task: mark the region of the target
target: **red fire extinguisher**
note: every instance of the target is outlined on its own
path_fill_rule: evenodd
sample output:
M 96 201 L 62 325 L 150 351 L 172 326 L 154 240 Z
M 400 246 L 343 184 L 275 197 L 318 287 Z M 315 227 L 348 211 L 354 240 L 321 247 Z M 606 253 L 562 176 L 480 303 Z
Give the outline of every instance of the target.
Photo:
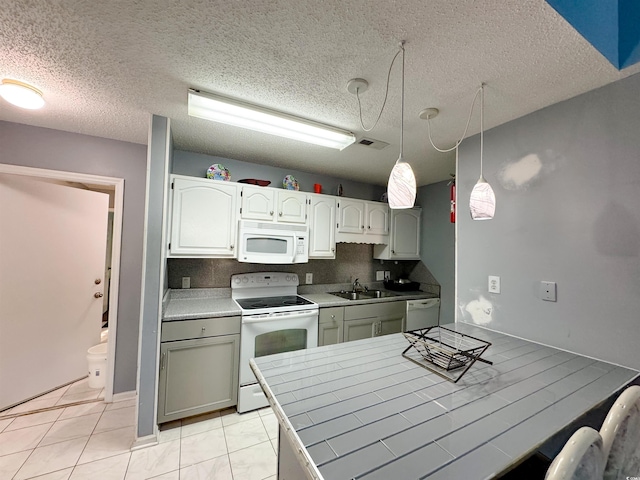
M 456 195 L 455 178 L 455 174 L 450 175 L 454 178 L 449 182 L 450 190 L 450 200 L 451 204 L 450 209 L 450 222 L 455 224 L 456 210 Z

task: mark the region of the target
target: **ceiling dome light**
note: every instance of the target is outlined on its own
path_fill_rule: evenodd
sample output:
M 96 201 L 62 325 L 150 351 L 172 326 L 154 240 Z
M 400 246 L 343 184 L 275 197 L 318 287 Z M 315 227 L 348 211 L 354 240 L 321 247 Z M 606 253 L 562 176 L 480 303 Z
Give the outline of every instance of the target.
M 3 79 L 0 85 L 0 96 L 10 103 L 18 107 L 28 109 L 38 109 L 43 107 L 45 103 L 44 101 L 42 92 L 34 87 L 25 83 L 16 80 L 8 79 Z

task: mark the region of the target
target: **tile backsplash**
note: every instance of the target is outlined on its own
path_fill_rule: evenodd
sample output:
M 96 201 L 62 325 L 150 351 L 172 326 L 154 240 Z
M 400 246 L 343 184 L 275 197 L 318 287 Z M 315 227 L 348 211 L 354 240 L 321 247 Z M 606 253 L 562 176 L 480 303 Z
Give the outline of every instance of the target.
M 180 289 L 182 285 L 182 277 L 190 277 L 191 288 L 217 288 L 230 287 L 230 278 L 232 274 L 271 271 L 281 271 L 299 274 L 300 284 L 304 284 L 305 273 L 313 273 L 313 284 L 324 284 L 351 283 L 357 278 L 364 284 L 376 281 L 376 271 L 391 271 L 391 279 L 408 278 L 423 283 L 437 283 L 428 270 L 420 261 L 382 261 L 373 259 L 373 245 L 348 243 L 339 243 L 336 247 L 336 258 L 332 260 L 311 260 L 306 264 L 283 265 L 269 265 L 242 263 L 232 259 L 192 259 L 173 258 L 167 259 L 168 285 L 170 289 Z

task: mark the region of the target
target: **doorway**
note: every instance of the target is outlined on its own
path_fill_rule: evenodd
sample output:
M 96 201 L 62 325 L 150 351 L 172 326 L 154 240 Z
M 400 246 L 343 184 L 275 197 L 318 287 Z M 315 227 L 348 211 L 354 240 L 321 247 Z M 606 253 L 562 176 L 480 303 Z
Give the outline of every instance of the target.
M 113 401 L 114 372 L 115 360 L 115 343 L 117 327 L 118 290 L 119 284 L 121 239 L 123 214 L 124 179 L 69 172 L 0 164 L 0 173 L 29 177 L 51 183 L 66 184 L 75 188 L 111 192 L 112 200 L 112 207 L 110 203 L 110 216 L 112 220 L 110 255 L 111 261 L 111 269 L 106 271 L 105 282 L 108 282 L 108 299 L 105 303 L 103 312 L 108 320 L 109 338 L 107 352 L 107 375 L 105 381 L 104 401 L 109 402 Z M 107 291 L 105 284 L 105 294 Z

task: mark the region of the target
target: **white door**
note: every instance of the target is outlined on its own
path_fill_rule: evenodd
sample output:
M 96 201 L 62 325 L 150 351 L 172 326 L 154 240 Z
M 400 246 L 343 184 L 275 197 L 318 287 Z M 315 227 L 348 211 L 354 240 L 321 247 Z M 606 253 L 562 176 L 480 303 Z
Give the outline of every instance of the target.
M 105 292 L 104 269 L 107 230 L 108 198 L 106 194 L 46 183 L 20 176 L 0 174 L 0 290 L 0 409 L 20 402 L 87 375 L 87 349 L 100 342 L 102 296 Z

